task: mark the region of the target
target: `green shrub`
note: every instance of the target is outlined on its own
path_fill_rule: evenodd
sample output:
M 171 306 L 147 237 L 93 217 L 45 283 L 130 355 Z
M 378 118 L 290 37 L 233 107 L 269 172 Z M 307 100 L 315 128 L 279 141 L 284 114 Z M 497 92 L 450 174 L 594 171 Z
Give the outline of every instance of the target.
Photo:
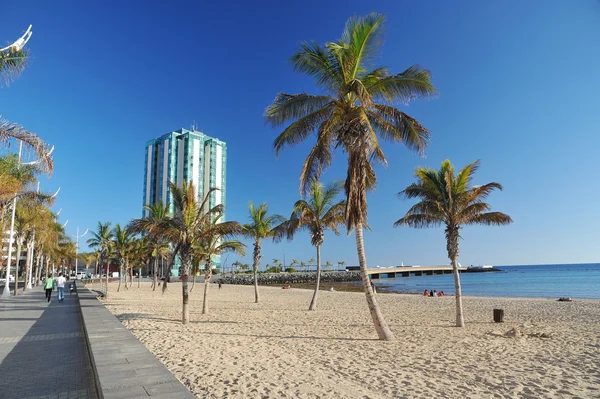
M 284 270 L 289 273 L 295 273 L 298 271 L 295 268 L 291 267 L 287 268 Z

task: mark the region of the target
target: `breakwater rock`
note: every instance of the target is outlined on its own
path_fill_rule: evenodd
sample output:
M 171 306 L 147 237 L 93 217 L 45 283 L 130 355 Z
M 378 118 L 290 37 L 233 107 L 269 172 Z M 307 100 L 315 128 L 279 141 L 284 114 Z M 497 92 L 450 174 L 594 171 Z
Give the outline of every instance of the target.
M 316 281 L 316 272 L 297 272 L 293 273 L 259 273 L 257 277 L 258 283 L 262 285 L 275 284 L 285 284 L 310 283 Z M 340 271 L 336 272 L 321 272 L 321 282 L 347 282 L 360 281 L 360 273 L 357 271 Z M 217 275 L 213 280 L 224 284 L 251 285 L 254 283 L 253 274 L 228 274 Z

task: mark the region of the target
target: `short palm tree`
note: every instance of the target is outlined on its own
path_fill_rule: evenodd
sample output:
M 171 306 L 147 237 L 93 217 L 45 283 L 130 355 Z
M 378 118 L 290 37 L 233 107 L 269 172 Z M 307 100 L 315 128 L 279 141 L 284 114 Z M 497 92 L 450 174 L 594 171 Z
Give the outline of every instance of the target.
M 170 218 L 168 205 L 167 205 L 160 202 L 144 206 L 144 209 L 148 211 L 148 215 L 141 219 L 137 219 L 131 222 L 128 226 L 128 230 L 135 234 L 139 233 L 146 234 L 144 243 L 150 254 L 150 256 L 153 260 L 153 291 L 155 291 L 158 283 L 158 262 L 160 257 L 164 256 L 169 247 L 169 243 L 164 237 L 153 235 L 149 237 L 150 228 L 158 224 L 162 220 L 168 217 Z
M 455 283 L 456 311 L 456 327 L 464 327 L 464 322 L 461 287 L 458 266 L 460 229 L 466 225 L 480 224 L 487 225 L 505 225 L 513 222 L 509 215 L 499 212 L 489 212 L 491 206 L 485 201 L 494 189 L 502 190 L 502 186 L 498 183 L 494 182 L 479 186 L 471 186 L 472 177 L 479 166 L 479 160 L 461 169 L 455 176 L 453 164 L 448 160 L 444 160 L 439 170 L 418 167 L 415 173 L 418 182 L 412 184 L 398 194 L 409 199 L 416 198 L 421 201 L 411 207 L 405 216 L 395 222 L 395 227 L 404 225 L 417 228 L 422 228 L 444 224 L 447 243 L 448 256 L 452 264 Z
M 128 268 L 129 259 L 132 254 L 133 244 L 133 238 L 127 229 L 121 227 L 121 225 L 117 223 L 112 231 L 113 238 L 111 247 L 112 253 L 119 266 L 119 284 L 117 290 L 118 293 L 121 286 L 121 282 L 124 276 L 125 278 L 125 287 L 127 290 L 127 279 L 126 279 Z
M 267 203 L 262 203 L 257 207 L 250 201 L 249 208 L 250 223 L 244 225 L 243 235 L 254 241 L 253 258 L 253 267 L 255 294 L 255 303 L 259 303 L 260 300 L 258 288 L 258 276 L 257 276 L 261 258 L 261 241 L 265 239 L 273 238 L 278 234 L 278 230 L 285 221 L 285 218 L 278 214 L 267 216 L 268 210 Z
M 320 95 L 279 93 L 265 113 L 267 122 L 275 128 L 291 122 L 275 140 L 274 145 L 277 155 L 284 147 L 299 144 L 315 133 L 316 141 L 305 162 L 300 177 L 300 189 L 302 193 L 307 191 L 313 179 L 318 179 L 325 168 L 331 165 L 334 149 L 339 148 L 349 156 L 345 188 L 347 200 L 345 215 L 348 231 L 355 230 L 357 250 L 363 286 L 368 306 L 377 332 L 380 339 L 391 340 L 393 335 L 383 317 L 369 282 L 363 236 L 363 229 L 367 224 L 367 191 L 375 188 L 376 178 L 372 162 L 376 162 L 386 165 L 387 161 L 379 143 L 379 139 L 394 143 L 402 143 L 419 153 L 423 153 L 430 133 L 418 121 L 391 105 L 398 102 L 407 103 L 415 98 L 435 94 L 435 89 L 431 83 L 429 71 L 413 65 L 400 74 L 392 74 L 384 67 L 370 68 L 383 43 L 382 36 L 384 16 L 374 13 L 364 17 L 348 19 L 340 40 L 321 46 L 315 43 L 302 43 L 300 51 L 291 58 L 295 70 L 313 77 L 325 94 Z
M 113 235 L 111 228 L 111 223 L 109 222 L 104 223 L 98 222 L 97 231 L 92 231 L 91 233 L 92 237 L 87 240 L 88 246 L 99 251 L 99 259 L 100 267 L 106 264 L 106 281 L 105 298 L 108 298 L 109 265 L 109 257 L 111 250 Z
M 208 313 L 208 290 L 213 271 L 213 259 L 225 252 L 232 252 L 244 256 L 245 254 L 245 244 L 231 238 L 243 234 L 243 227 L 236 221 L 224 222 L 220 221 L 223 216 L 222 211 L 215 214 L 214 218 L 210 220 L 201 228 L 202 232 L 202 236 L 198 241 L 196 248 L 197 257 L 204 262 L 204 290 L 202 314 Z
M 342 184 L 338 182 L 333 183 L 325 187 L 315 179 L 311 184 L 310 190 L 307 196 L 306 200 L 299 200 L 295 203 L 292 214 L 286 225 L 285 234 L 290 241 L 296 232 L 305 230 L 309 231 L 312 245 L 316 247 L 317 266 L 316 279 L 316 285 L 309 308 L 309 310 L 316 310 L 321 274 L 321 247 L 324 241 L 324 231 L 330 228 L 336 235 L 340 235 L 338 227 L 344 224 L 344 214 L 346 202 L 337 199 L 342 189 Z
M 194 247 L 201 240 L 202 226 L 222 210 L 223 205 L 218 205 L 209 209 L 208 205 L 211 194 L 218 189 L 209 189 L 201 203 L 196 198 L 196 192 L 193 184 L 184 180 L 182 188 L 173 183 L 169 183 L 175 211 L 173 215 L 168 214 L 157 220 L 146 218 L 132 220 L 129 225 L 129 229 L 137 233 L 147 232 L 151 238 L 162 238 L 169 242 L 173 245 L 173 257 L 176 253 L 181 259 L 182 267 L 181 279 L 182 285 L 182 323 L 186 325 L 189 321 L 189 295 L 188 280 L 191 270 Z

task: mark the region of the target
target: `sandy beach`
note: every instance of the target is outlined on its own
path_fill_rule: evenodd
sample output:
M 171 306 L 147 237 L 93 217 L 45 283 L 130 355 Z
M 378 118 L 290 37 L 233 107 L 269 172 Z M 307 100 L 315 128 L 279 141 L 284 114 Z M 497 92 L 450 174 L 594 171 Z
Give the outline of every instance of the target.
M 585 300 L 567 303 L 552 299 L 464 298 L 466 328 L 454 328 L 454 297 L 433 298 L 416 295 L 377 294 L 387 320 L 396 336 L 396 342 L 378 342 L 362 293 L 344 292 L 320 292 L 319 307 L 315 312 L 306 311 L 313 291 L 302 289 L 283 290 L 275 287 L 261 287 L 261 304 L 253 304 L 253 286 L 225 286 L 220 290 L 212 284 L 209 295 L 209 315 L 201 315 L 203 284 L 197 284 L 191 295 L 191 323 L 181 325 L 181 285 L 173 282 L 163 296 L 159 290 L 153 292 L 146 281 L 139 290 L 136 283 L 127 291 L 116 292 L 116 284 L 111 284 L 107 307 L 199 398 L 557 398 L 600 398 L 600 300 Z M 492 308 L 505 309 L 504 323 L 492 323 Z

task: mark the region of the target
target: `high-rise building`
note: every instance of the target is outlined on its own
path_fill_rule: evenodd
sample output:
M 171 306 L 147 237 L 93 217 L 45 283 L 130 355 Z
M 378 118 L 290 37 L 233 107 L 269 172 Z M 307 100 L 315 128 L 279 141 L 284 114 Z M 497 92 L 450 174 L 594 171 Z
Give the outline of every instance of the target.
M 148 205 L 160 202 L 169 206 L 170 211 L 174 212 L 174 206 L 171 200 L 171 194 L 167 184 L 171 181 L 181 187 L 184 181 L 194 184 L 198 201 L 203 200 L 207 192 L 212 188 L 219 188 L 209 196 L 209 208 L 221 204 L 226 205 L 226 162 L 227 156 L 226 143 L 215 138 L 207 136 L 201 132 L 182 128 L 146 142 L 143 204 Z M 148 211 L 144 209 L 143 216 L 148 216 Z

